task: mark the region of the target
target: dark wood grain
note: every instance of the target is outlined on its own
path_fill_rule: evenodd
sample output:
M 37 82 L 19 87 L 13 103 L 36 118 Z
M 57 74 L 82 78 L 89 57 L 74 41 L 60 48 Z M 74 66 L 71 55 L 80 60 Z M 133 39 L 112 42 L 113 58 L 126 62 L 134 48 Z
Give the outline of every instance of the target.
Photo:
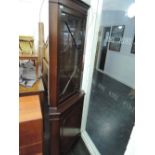
M 74 104 L 63 113 L 62 114 L 60 124 L 61 122 L 61 130 L 60 134 L 61 142 L 60 141 L 61 147 L 61 153 L 65 155 L 72 147 L 72 146 L 76 141 L 79 138 L 80 134 L 81 122 L 82 114 L 83 102 L 84 96 L 80 96 L 74 103 Z
M 51 144 L 50 147 L 50 154 L 53 155 L 60 155 L 60 132 L 59 134 L 60 130 L 60 123 L 59 119 L 51 119 L 50 122 L 50 135 L 51 133 L 50 144 Z
M 43 155 L 42 151 L 41 147 L 42 149 L 42 142 L 40 142 L 30 145 L 28 145 L 20 147 L 20 149 L 19 154 L 22 155 Z
M 83 55 L 85 36 L 86 21 L 87 11 L 89 6 L 80 0 L 49 0 L 49 82 L 48 80 L 49 86 L 48 90 L 49 100 L 48 106 L 49 118 L 49 131 L 50 137 L 49 142 L 50 146 L 49 151 L 50 149 L 49 155 L 65 155 L 70 149 L 74 143 L 80 135 L 80 131 L 82 114 L 84 95 L 84 91 L 81 91 L 80 85 L 82 78 L 83 59 Z M 66 13 L 68 17 L 68 23 L 72 24 L 78 22 L 74 25 L 81 25 L 74 28 L 74 33 L 82 32 L 82 40 L 80 45 L 75 47 L 77 48 L 79 53 L 77 61 L 78 70 L 75 77 L 71 79 L 70 87 L 69 86 L 66 94 L 62 97 L 63 88 L 64 88 L 69 78 L 69 74 L 73 72 L 73 67 L 69 66 L 74 60 L 70 59 L 74 56 L 68 57 L 69 53 L 63 51 L 64 43 L 62 40 L 64 40 L 64 33 L 67 31 L 63 28 L 67 22 L 63 22 L 67 19 L 62 15 Z M 76 45 L 76 43 L 67 25 L 68 30 L 67 33 L 71 36 L 74 41 L 72 45 Z M 74 54 L 75 49 L 72 46 L 70 52 L 72 54 Z M 66 64 L 67 71 L 62 67 Z M 71 63 L 66 63 L 69 59 Z M 72 67 L 71 69 L 68 67 Z M 69 20 L 74 19 L 71 21 Z
M 51 155 L 55 155 L 66 154 L 71 148 L 75 141 L 79 138 L 80 134 L 81 121 L 82 115 L 83 101 L 84 97 L 84 93 L 82 92 L 79 93 L 71 97 L 62 104 L 56 109 L 54 109 L 51 107 L 49 111 L 50 121 L 50 132 L 51 136 L 50 141 L 50 147 Z
M 86 14 L 82 14 L 81 11 L 81 6 L 87 13 L 87 10 L 89 6 L 84 4 L 83 2 L 75 1 L 65 0 L 63 1 L 50 1 L 49 6 L 49 91 L 48 89 L 49 95 L 49 100 L 51 107 L 56 107 L 60 104 L 66 99 L 75 94 L 80 88 L 80 84 L 82 79 L 83 59 L 83 54 L 85 37 L 84 34 L 85 34 L 86 22 Z M 60 69 L 67 64 L 63 63 L 64 62 L 68 62 L 67 54 L 64 52 L 59 53 L 61 49 L 63 49 L 61 40 L 63 40 L 62 35 L 62 31 L 61 33 L 62 26 L 61 26 L 63 18 L 61 14 L 64 12 L 71 16 L 77 20 L 77 17 L 79 17 L 78 19 L 81 23 L 82 28 L 78 30 L 79 32 L 83 31 L 81 47 L 78 51 L 79 55 L 78 56 L 78 68 L 80 71 L 78 74 L 78 80 L 76 76 L 71 80 L 70 85 L 66 93 L 62 97 L 61 93 L 67 82 L 69 77 L 65 78 L 61 79 L 66 75 L 61 75 L 60 73 Z M 65 4 L 66 7 L 63 7 L 59 8 L 61 3 Z M 75 49 L 74 47 L 72 53 L 74 53 Z M 77 9 L 77 10 L 70 8 L 73 7 Z
M 58 28 L 58 23 L 59 9 L 57 4 L 49 3 L 49 92 L 50 104 L 52 107 L 56 107 L 58 99 L 57 93 L 58 81 L 58 51 L 58 33 L 59 35 Z
M 51 2 L 60 4 L 68 7 L 69 8 L 73 9 L 77 11 L 86 15 L 87 13 L 87 11 L 90 6 L 82 1 L 80 0 L 48 0 Z

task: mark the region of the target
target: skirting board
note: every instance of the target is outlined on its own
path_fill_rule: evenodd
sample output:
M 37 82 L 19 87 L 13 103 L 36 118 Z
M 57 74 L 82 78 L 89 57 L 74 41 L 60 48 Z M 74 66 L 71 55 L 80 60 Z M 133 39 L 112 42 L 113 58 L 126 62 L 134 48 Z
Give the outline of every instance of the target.
M 82 138 L 85 144 L 88 149 L 89 153 L 92 155 L 101 155 L 96 147 L 91 139 L 86 131 L 83 131 L 81 135 Z

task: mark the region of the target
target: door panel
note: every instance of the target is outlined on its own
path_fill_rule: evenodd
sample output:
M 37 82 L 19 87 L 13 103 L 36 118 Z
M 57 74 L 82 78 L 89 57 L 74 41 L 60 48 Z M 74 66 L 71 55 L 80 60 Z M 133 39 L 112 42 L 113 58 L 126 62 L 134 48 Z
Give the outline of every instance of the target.
M 102 12 L 100 24 L 96 49 L 96 53 L 94 65 L 93 75 L 92 81 L 88 79 L 88 83 L 91 82 L 90 94 L 88 102 L 89 106 L 86 127 L 86 131 L 96 147 L 101 154 L 110 155 L 123 155 L 126 149 L 135 121 L 135 87 L 134 83 L 135 69 L 135 57 L 133 53 L 134 49 L 133 43 L 135 32 L 134 33 L 135 25 L 135 18 L 128 16 L 128 8 L 135 2 L 130 0 L 124 1 L 116 0 L 115 2 L 112 0 L 107 1 L 103 0 Z

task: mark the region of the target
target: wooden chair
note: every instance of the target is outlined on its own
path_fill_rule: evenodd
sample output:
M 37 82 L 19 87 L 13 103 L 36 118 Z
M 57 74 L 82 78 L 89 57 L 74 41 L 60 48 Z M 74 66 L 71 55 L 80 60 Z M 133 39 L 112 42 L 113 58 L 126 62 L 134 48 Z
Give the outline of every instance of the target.
M 34 51 L 34 40 L 33 36 L 19 36 L 19 60 L 29 60 L 33 61 L 35 66 L 36 66 L 36 80 L 38 77 L 38 64 L 39 66 L 38 61 L 38 53 L 37 55 Z
M 33 54 L 34 52 L 34 40 L 33 36 L 19 36 L 19 50 L 21 54 Z

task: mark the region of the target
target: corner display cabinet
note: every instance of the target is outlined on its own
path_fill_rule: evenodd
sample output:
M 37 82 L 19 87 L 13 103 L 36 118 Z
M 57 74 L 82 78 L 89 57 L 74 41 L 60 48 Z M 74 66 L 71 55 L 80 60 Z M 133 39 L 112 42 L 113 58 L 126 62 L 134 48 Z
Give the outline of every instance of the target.
M 84 92 L 81 90 L 81 86 L 83 67 L 83 56 L 85 35 L 87 12 L 89 6 L 83 2 L 79 0 L 49 0 L 49 91 L 49 109 L 50 131 L 50 155 L 66 155 L 67 153 L 80 135 L 80 131 L 82 114 L 84 96 Z

